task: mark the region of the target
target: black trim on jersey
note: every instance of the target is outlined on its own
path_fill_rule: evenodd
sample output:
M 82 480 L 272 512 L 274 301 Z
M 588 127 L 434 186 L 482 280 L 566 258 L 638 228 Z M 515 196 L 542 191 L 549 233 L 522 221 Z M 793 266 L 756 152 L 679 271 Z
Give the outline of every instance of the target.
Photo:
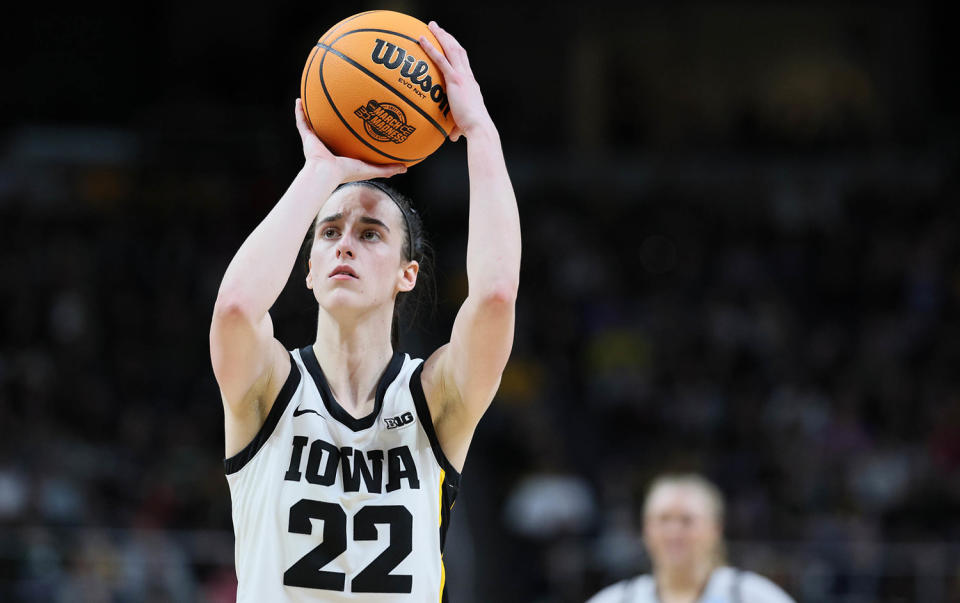
M 331 391 L 327 380 L 315 356 L 312 345 L 308 345 L 300 349 L 300 356 L 318 389 L 326 409 L 332 417 L 355 432 L 370 428 L 376 421 L 382 408 L 387 387 L 392 383 L 399 373 L 403 363 L 403 354 L 395 352 L 380 378 L 375 395 L 375 405 L 373 410 L 369 415 L 358 419 L 349 414 L 336 400 Z
M 459 472 L 454 468 L 445 455 L 440 445 L 422 386 L 422 371 L 425 363 L 421 363 L 414 371 L 410 378 L 410 390 L 420 422 L 429 439 L 433 453 L 438 463 L 445 473 L 445 477 L 441 486 L 440 517 L 439 535 L 441 553 L 445 546 L 445 541 L 451 518 L 451 512 L 459 490 L 461 476 Z
M 444 469 L 447 474 L 453 476 L 458 483 L 461 475 L 447 459 L 440 445 L 422 386 L 422 371 L 425 363 L 421 363 L 414 371 L 410 378 L 410 390 L 420 422 L 428 437 L 435 457 L 439 465 Z
M 263 424 L 254 437 L 242 450 L 233 456 L 223 460 L 226 475 L 235 473 L 242 469 L 264 445 L 275 429 L 280 419 L 297 389 L 301 379 L 301 373 L 291 354 L 290 363 L 290 371 L 287 378 Z
M 451 520 L 452 510 L 459 490 L 460 476 L 447 473 L 442 485 L 441 508 L 441 520 L 439 530 L 440 548 L 442 554 L 445 547 L 445 541 Z

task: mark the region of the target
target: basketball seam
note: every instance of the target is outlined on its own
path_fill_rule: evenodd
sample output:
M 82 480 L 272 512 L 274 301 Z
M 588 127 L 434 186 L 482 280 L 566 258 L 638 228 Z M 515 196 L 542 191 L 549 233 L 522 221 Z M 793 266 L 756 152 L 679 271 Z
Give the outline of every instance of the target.
M 324 34 L 317 43 L 322 43 L 326 37 L 333 35 L 339 28 L 356 19 L 362 16 L 377 12 L 391 12 L 387 11 L 369 10 L 371 11 L 365 11 L 346 18 L 337 23 L 332 29 Z
M 419 46 L 419 40 L 403 33 L 392 30 L 389 30 L 377 28 L 362 28 L 349 31 L 342 34 L 330 44 L 334 43 L 344 37 L 353 33 L 364 32 L 386 33 L 398 36 L 413 42 Z
M 307 89 L 306 82 L 307 78 L 304 76 L 301 86 L 301 105 L 308 123 L 312 125 L 312 121 L 310 118 L 306 96 Z M 307 76 L 318 51 L 318 47 L 314 47 L 314 49 L 311 53 L 306 70 Z
M 369 28 L 348 31 L 342 34 L 331 42 L 329 45 L 318 42 L 318 45 L 334 53 L 385 87 L 397 94 L 423 117 L 427 120 L 446 138 L 448 134 L 443 127 L 421 108 L 396 90 L 389 84 L 363 66 L 359 64 L 351 58 L 346 56 L 331 46 L 345 37 L 354 33 L 371 32 L 392 34 L 409 40 L 415 43 L 419 46 L 419 42 L 415 39 L 402 33 L 390 30 Z
M 415 110 L 441 133 L 444 138 L 449 135 L 440 124 L 421 108 L 385 81 L 362 65 L 358 63 L 338 50 L 318 42 L 318 46 L 334 54 L 395 94 Z M 334 43 L 340 39 L 339 37 Z
M 319 43 L 318 46 L 334 54 L 395 94 L 419 113 L 422 117 L 428 121 L 445 137 L 449 134 L 431 117 L 422 109 L 385 81 L 362 65 L 332 47 Z
M 320 83 L 324 93 L 331 108 L 347 130 L 358 140 L 372 150 L 387 158 L 401 162 L 418 162 L 426 157 L 407 159 L 394 156 L 382 151 L 371 144 L 355 131 L 344 118 L 336 106 L 327 89 L 323 75 L 323 64 L 329 50 L 342 58 L 347 59 L 338 52 L 322 44 L 318 43 L 318 47 L 324 48 L 323 56 L 319 67 Z M 372 77 L 376 77 L 371 74 Z

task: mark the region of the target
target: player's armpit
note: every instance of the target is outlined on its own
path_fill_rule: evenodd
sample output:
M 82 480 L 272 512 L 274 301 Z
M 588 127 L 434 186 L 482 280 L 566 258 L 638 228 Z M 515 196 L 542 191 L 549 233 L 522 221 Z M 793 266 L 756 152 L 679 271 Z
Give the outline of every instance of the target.
M 264 371 L 242 399 L 229 402 L 223 392 L 221 394 L 224 403 L 225 427 L 225 456 L 229 458 L 244 448 L 256 435 L 266 420 L 291 370 L 296 370 L 292 365 L 289 354 L 279 341 L 273 339 L 270 346 L 271 359 L 268 365 L 268 369 Z
M 450 344 L 446 344 L 431 355 L 425 362 L 421 379 L 434 428 L 444 454 L 457 471 L 462 470 L 476 428 L 484 411 L 489 407 L 500 384 L 500 375 L 502 367 L 496 375 L 496 379 L 485 388 L 487 398 L 478 398 L 478 391 L 472 391 L 472 405 L 465 404 L 462 393 L 454 381 L 454 373 L 450 363 L 455 359 L 451 352 L 453 348 Z
M 265 385 L 264 377 L 272 370 L 276 355 L 272 321 L 268 312 L 257 318 L 250 316 L 241 305 L 218 299 L 211 322 L 209 342 L 212 368 L 225 403 L 231 406 L 240 405 L 251 398 L 257 384 Z
M 444 365 L 448 361 L 449 343 L 438 349 L 425 360 L 421 378 L 421 382 L 435 432 L 444 455 L 457 470 L 461 472 L 476 423 L 466 420 L 457 391 L 450 380 L 449 372 L 444 369 Z

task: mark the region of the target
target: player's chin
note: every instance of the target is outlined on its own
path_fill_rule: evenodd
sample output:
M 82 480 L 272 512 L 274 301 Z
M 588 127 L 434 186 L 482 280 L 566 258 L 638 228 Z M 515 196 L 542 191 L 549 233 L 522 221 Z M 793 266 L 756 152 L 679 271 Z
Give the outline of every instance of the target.
M 374 302 L 362 287 L 358 287 L 358 283 L 353 282 L 342 281 L 334 285 L 328 287 L 318 295 L 318 303 L 329 311 L 345 310 L 343 311 L 368 309 Z
M 348 285 L 339 284 L 329 288 L 320 295 L 320 299 L 321 305 L 327 305 L 331 306 L 342 305 L 356 305 L 360 300 L 361 296 L 358 291 L 352 290 Z

